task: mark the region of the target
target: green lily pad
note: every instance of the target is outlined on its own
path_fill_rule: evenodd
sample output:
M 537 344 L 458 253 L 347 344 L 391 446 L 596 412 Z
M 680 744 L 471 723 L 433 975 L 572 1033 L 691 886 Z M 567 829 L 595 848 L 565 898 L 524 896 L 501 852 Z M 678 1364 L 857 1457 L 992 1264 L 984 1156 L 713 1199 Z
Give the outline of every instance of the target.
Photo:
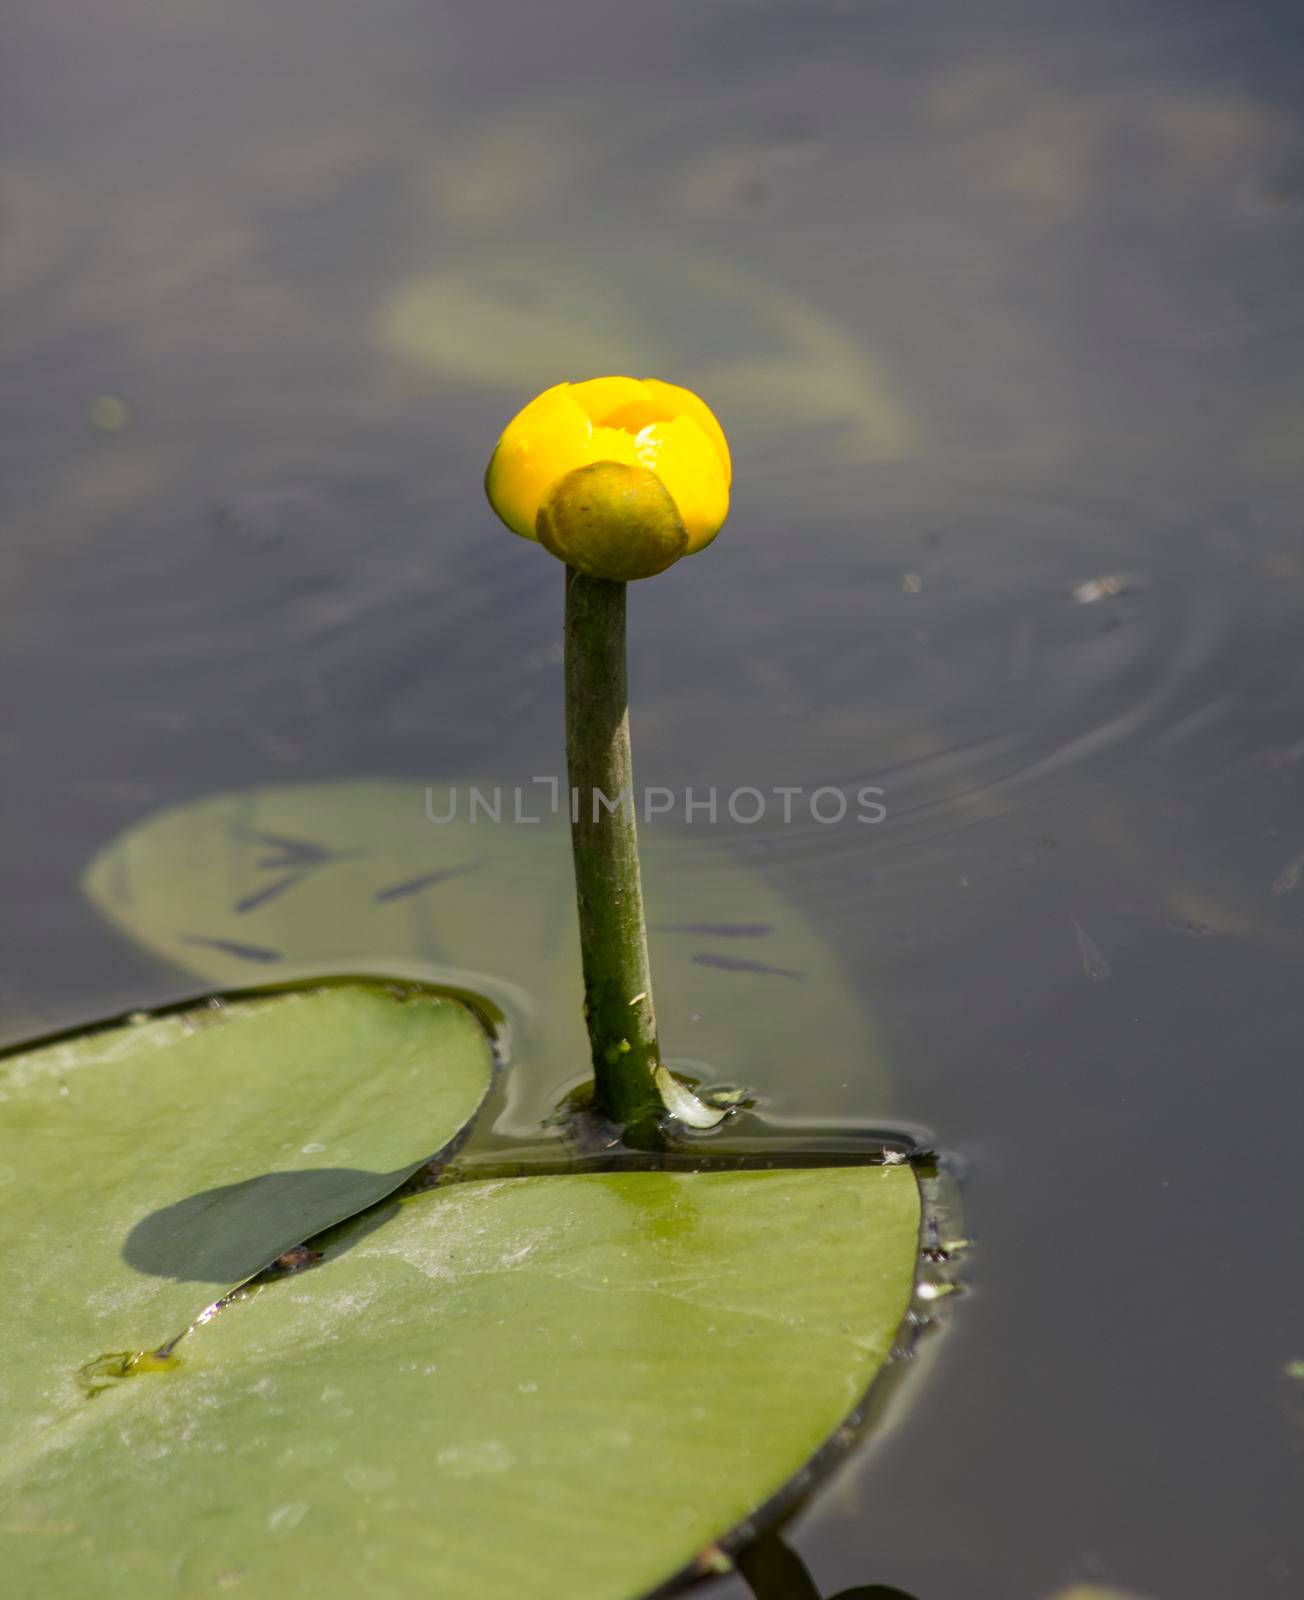
M 461 1182 L 410 1198 L 380 1227 L 346 1226 L 321 1266 L 233 1303 L 182 1340 L 177 1366 L 110 1389 L 0 1472 L 0 1543 L 7 1575 L 23 1593 L 150 1597 L 235 1593 L 246 1596 L 473 1595 L 482 1600 L 631 1600 L 668 1580 L 783 1490 L 856 1408 L 891 1347 L 910 1301 L 917 1257 L 920 1193 L 908 1166 L 734 1172 L 586 1174 Z
M 450 785 L 418 783 L 362 780 L 260 789 L 212 796 L 149 816 L 112 842 L 87 868 L 83 887 L 100 911 L 142 946 L 214 984 L 250 983 L 293 971 L 369 970 L 417 976 L 492 997 L 512 1020 L 512 1115 L 521 1129 L 546 1116 L 567 1086 L 588 1075 L 568 820 L 549 811 L 547 788 L 524 786 L 519 824 L 512 789 L 505 790 L 496 824 L 481 809 L 469 820 L 473 783 L 456 781 L 457 817 L 435 824 L 450 809 Z M 742 1084 L 781 1096 L 788 1110 L 835 1120 L 852 1099 L 858 1115 L 871 1094 L 884 1115 L 889 1111 L 885 1055 L 834 950 L 760 873 L 695 830 L 655 823 L 641 831 L 643 870 L 661 1039 L 672 1063 L 707 1081 Z M 493 785 L 481 782 L 478 789 L 492 803 Z
M 211 1303 L 308 1236 L 377 1202 L 461 1132 L 488 1093 L 493 1061 L 481 1026 L 460 1003 L 420 992 L 402 1001 L 378 986 L 351 984 L 205 1004 L 49 1042 L 0 1057 L 0 1350 L 0 1453 L 20 1464 L 62 1420 L 83 1413 L 87 1388 L 122 1372 L 133 1353 L 153 1350 L 179 1334 Z

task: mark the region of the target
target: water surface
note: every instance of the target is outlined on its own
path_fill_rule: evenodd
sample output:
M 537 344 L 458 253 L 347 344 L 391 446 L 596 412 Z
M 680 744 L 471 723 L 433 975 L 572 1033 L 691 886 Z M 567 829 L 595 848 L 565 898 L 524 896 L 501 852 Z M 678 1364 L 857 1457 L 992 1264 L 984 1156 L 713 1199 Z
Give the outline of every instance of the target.
M 622 369 L 691 383 L 717 406 L 736 450 L 736 508 L 718 544 L 632 596 L 636 758 L 645 784 L 884 789 L 883 823 L 694 824 L 821 934 L 875 1032 L 872 1072 L 833 1019 L 792 1058 L 757 1065 L 775 1116 L 925 1126 L 965 1170 L 973 1285 L 894 1429 L 814 1503 L 793 1538 L 823 1589 L 891 1582 L 926 1600 L 1034 1600 L 1073 1580 L 1112 1581 L 1162 1600 L 1299 1592 L 1300 1388 L 1285 1369 L 1304 1355 L 1299 1163 L 1304 1023 L 1304 538 L 1304 28 L 1291 5 L 724 0 L 486 4 L 14 0 L 0 96 L 4 530 L 0 540 L 4 793 L 0 1021 L 7 1038 L 185 992 L 195 981 L 110 929 L 78 887 L 85 863 L 132 823 L 212 793 L 378 776 L 419 786 L 470 776 L 510 785 L 556 770 L 560 744 L 560 570 L 495 524 L 477 482 L 490 442 L 524 397 L 561 376 Z M 710 980 L 801 986 L 763 939 L 715 932 Z M 341 887 L 334 925 L 346 941 L 360 908 Z M 531 1089 L 545 1100 L 571 1064 L 539 1067 Z

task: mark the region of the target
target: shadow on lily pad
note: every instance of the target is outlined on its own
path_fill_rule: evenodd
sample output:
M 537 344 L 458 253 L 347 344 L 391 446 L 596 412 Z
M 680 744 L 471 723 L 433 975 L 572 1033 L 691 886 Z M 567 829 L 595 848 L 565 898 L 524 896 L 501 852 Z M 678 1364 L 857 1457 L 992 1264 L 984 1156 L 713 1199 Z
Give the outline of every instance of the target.
M 323 1217 L 345 1214 L 357 1205 L 358 1194 L 374 1194 L 398 1187 L 408 1174 L 407 1168 L 386 1176 L 347 1168 L 326 1168 L 262 1174 L 247 1180 L 202 1191 L 146 1215 L 129 1232 L 123 1246 L 123 1258 L 138 1272 L 151 1276 L 230 1287 L 259 1272 L 273 1260 L 320 1229 Z M 269 1252 L 266 1241 L 273 1236 L 282 1242 Z

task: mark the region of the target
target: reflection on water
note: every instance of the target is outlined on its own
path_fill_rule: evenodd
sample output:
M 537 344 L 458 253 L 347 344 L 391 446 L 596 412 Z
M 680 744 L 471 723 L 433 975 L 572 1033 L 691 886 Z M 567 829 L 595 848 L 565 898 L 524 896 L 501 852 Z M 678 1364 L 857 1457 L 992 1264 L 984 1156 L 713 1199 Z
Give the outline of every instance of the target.
M 706 558 L 637 591 L 631 632 L 640 783 L 884 788 L 882 825 L 699 824 L 693 831 L 748 907 L 706 894 L 656 912 L 667 930 L 796 923 L 803 951 L 681 930 L 683 984 L 771 984 L 767 1005 L 838 992 L 735 1076 L 764 1084 L 776 1117 L 927 1125 L 966 1163 L 977 1286 L 901 1427 L 829 1487 L 791 1536 L 825 1591 L 886 1571 L 929 1600 L 1001 1600 L 1120 1575 L 1156 1600 L 1288 1595 L 1304 1557 L 1288 1474 L 1299 1438 L 1279 1394 L 1304 1308 L 1280 1265 L 1297 1242 L 1304 669 L 1297 646 L 1304 600 L 1304 135 L 1299 7 L 1168 0 L 1108 11 L 1051 0 L 917 6 L 822 0 L 675 0 L 613 20 L 609 0 L 489 0 L 473 8 L 391 0 L 365 24 L 346 4 L 17 0 L 6 32 L 0 232 L 4 848 L 0 1024 L 8 1035 L 165 998 L 193 984 L 176 970 L 269 971 L 303 928 L 334 951 L 392 933 L 376 960 L 491 966 L 492 926 L 466 958 L 429 896 L 472 905 L 476 875 L 423 856 L 420 821 L 397 849 L 335 838 L 370 862 L 308 859 L 324 836 L 298 814 L 209 891 L 158 892 L 143 945 L 109 928 L 78 890 L 85 865 L 130 829 L 216 794 L 327 794 L 367 774 L 419 789 L 462 772 L 510 785 L 555 770 L 560 755 L 559 580 L 550 558 L 500 534 L 476 484 L 486 447 L 526 395 L 569 371 L 659 372 L 703 391 L 728 424 L 739 476 L 732 524 Z M 565 951 L 546 942 L 551 889 L 528 899 L 507 978 L 524 1006 L 563 1008 Z M 535 949 L 559 975 L 541 999 Z

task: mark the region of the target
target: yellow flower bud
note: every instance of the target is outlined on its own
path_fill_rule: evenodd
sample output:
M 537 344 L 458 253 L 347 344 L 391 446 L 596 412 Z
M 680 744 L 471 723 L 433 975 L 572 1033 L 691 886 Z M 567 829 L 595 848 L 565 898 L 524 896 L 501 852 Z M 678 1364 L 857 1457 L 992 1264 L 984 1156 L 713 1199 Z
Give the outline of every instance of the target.
M 662 571 L 681 555 L 695 553 L 713 540 L 728 513 L 731 464 L 725 434 L 704 401 L 690 391 L 655 379 L 641 380 L 618 376 L 557 385 L 538 396 L 506 426 L 485 475 L 488 500 L 504 523 L 521 536 L 538 540 L 567 564 L 596 576 L 625 581 Z M 590 470 L 600 465 L 625 469 L 600 473 Z

